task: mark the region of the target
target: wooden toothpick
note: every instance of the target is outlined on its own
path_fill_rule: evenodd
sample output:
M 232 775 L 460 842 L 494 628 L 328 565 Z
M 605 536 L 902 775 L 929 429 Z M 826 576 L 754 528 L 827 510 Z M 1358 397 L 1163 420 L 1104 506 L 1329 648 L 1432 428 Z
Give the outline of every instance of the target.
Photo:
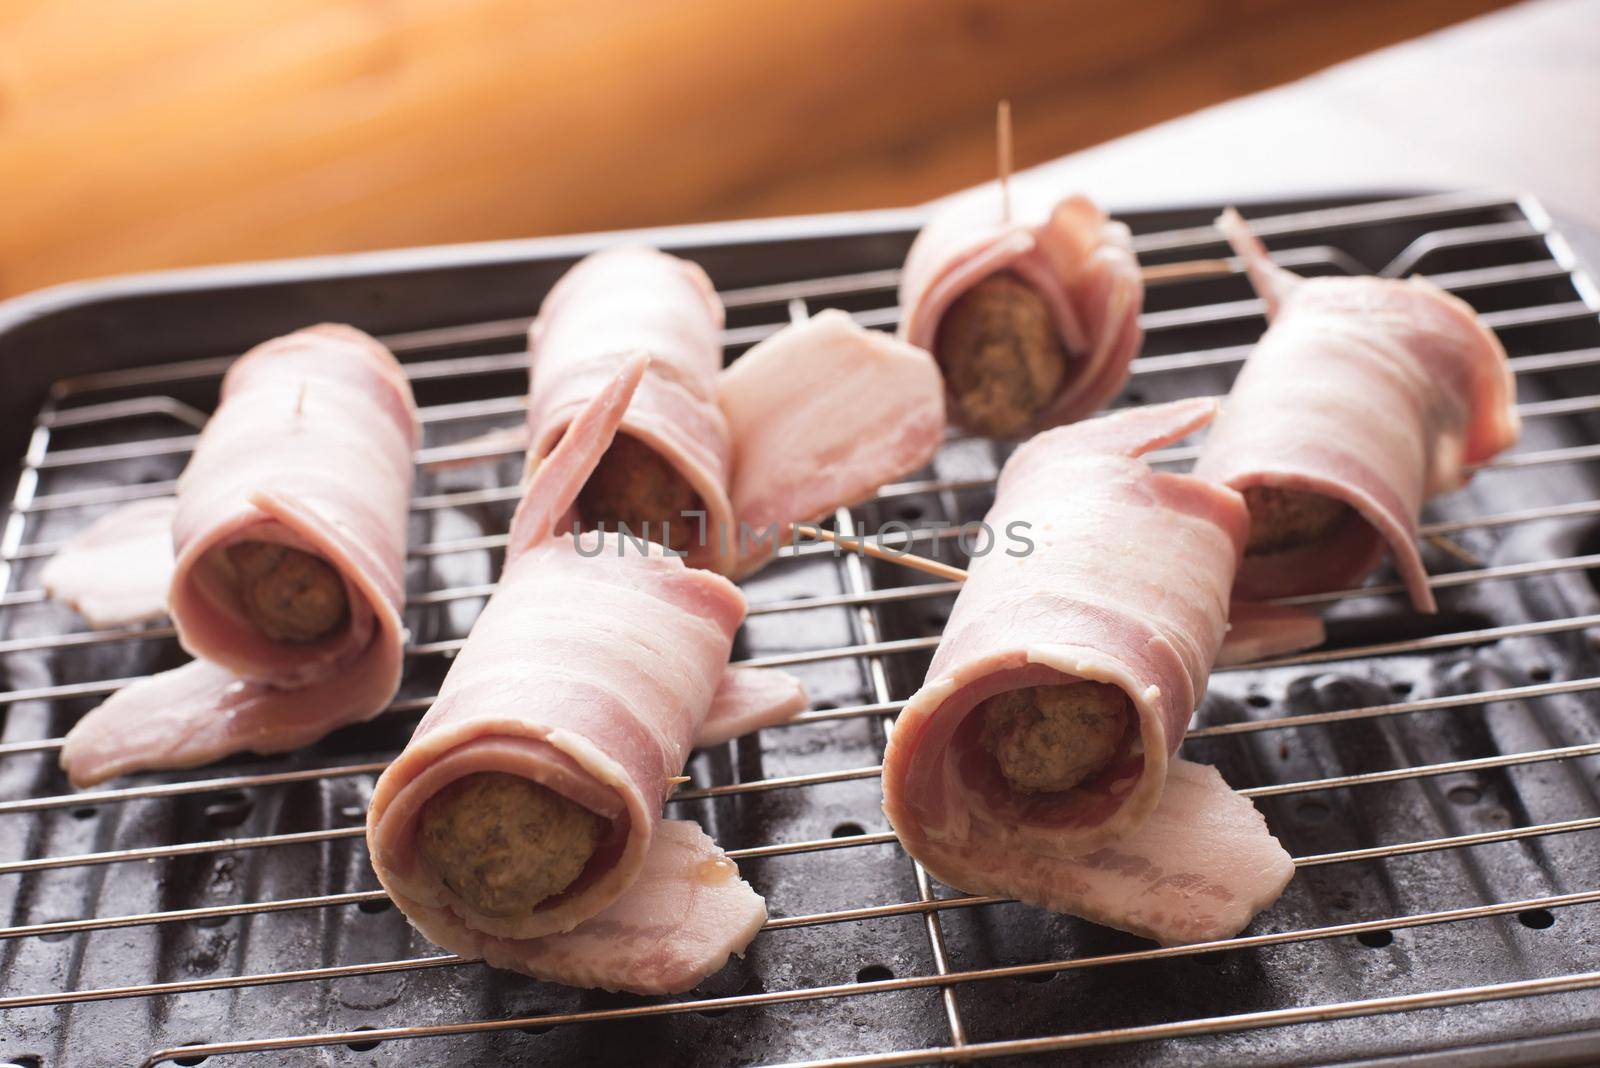
M 1488 565 L 1485 561 L 1453 539 L 1442 535 L 1431 535 L 1426 538 L 1430 544 L 1470 567 L 1482 568 Z
M 805 299 L 796 297 L 789 301 L 788 308 L 791 324 L 796 325 L 806 322 L 809 317 L 808 307 Z
M 1002 99 L 997 103 L 996 118 L 996 154 L 997 182 L 1001 205 L 1001 220 L 1003 225 L 1010 225 L 1013 219 L 1010 180 L 1014 165 L 1012 112 L 1009 99 Z M 1225 259 L 1207 259 L 1143 267 L 1141 273 L 1144 283 L 1226 276 L 1235 273 L 1236 269 L 1232 261 Z
M 1013 145 L 1013 126 L 1010 100 L 1004 98 L 998 102 L 996 114 L 996 157 L 998 188 L 1001 201 L 1001 219 L 1003 224 L 1010 225 L 1013 216 L 1009 182 L 1014 166 Z M 1236 272 L 1232 262 L 1226 259 L 1206 259 L 1145 267 L 1141 269 L 1142 280 L 1147 284 L 1152 282 L 1226 276 Z
M 875 543 L 857 538 L 843 538 L 832 532 L 817 527 L 800 525 L 794 528 L 798 534 L 812 539 L 830 542 L 850 551 L 899 565 L 952 581 L 964 581 L 968 575 L 965 570 L 931 559 L 910 554 L 890 551 Z
M 1009 182 L 1013 164 L 1013 136 L 1010 101 L 1003 98 L 998 104 L 996 118 L 996 136 L 998 183 L 1001 200 L 1002 223 L 1009 224 L 1012 218 Z
M 1142 267 L 1141 274 L 1144 283 L 1198 278 L 1227 276 L 1236 272 L 1232 261 L 1225 259 L 1205 259 Z

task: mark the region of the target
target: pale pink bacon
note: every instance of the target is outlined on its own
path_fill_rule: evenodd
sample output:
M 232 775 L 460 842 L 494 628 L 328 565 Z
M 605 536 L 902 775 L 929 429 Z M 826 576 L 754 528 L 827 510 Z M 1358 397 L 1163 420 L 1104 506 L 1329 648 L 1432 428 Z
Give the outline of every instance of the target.
M 813 519 L 872 494 L 879 486 L 928 463 L 943 440 L 945 426 L 942 378 L 928 354 L 891 336 L 862 328 L 843 312 L 832 308 L 782 330 L 735 361 L 719 378 L 719 396 L 737 447 L 731 491 L 733 509 L 749 536 L 740 538 L 736 574 L 749 573 L 766 561 L 773 546 L 792 523 Z
M 919 347 L 933 352 L 941 319 L 958 298 L 987 277 L 1001 271 L 1015 272 L 1047 302 L 1063 345 L 1072 360 L 1059 395 L 1039 413 L 1034 430 L 1080 420 L 1105 405 L 1122 388 L 1143 336 L 1137 320 L 1143 305 L 1143 283 L 1126 226 L 1108 219 L 1087 197 L 1073 195 L 1059 202 L 1044 220 L 1006 221 L 1000 198 L 986 191 L 960 198 L 936 213 L 921 231 L 909 253 L 900 285 L 901 337 Z M 951 403 L 950 421 L 960 424 L 963 416 Z
M 78 786 L 133 769 L 204 763 L 244 749 L 271 753 L 304 744 L 339 726 L 377 714 L 397 690 L 403 661 L 404 552 L 417 425 L 410 386 L 391 354 L 374 340 L 351 327 L 322 325 L 265 343 L 235 362 L 224 380 L 220 405 L 203 432 L 179 484 L 173 537 L 178 555 L 167 602 L 184 648 L 208 666 L 183 668 L 129 687 L 75 725 L 62 752 L 62 764 Z M 244 539 L 281 543 L 318 554 L 343 576 L 350 607 L 350 624 L 328 640 L 300 645 L 267 641 L 248 621 L 233 591 L 225 549 Z M 136 722 L 140 741 L 123 747 Z M 238 678 L 233 686 L 220 684 L 221 672 Z
M 172 524 L 177 508 L 176 497 L 165 497 L 132 502 L 114 509 L 68 540 L 51 558 L 41 573 L 41 583 L 48 595 L 69 604 L 95 628 L 119 627 L 163 617 L 173 569 Z
M 800 681 L 788 673 L 775 669 L 740 667 L 729 667 L 724 673 L 714 694 L 710 710 L 696 735 L 695 744 L 699 747 L 713 746 L 753 732 L 763 727 L 787 722 L 808 705 L 808 697 Z
M 686 989 L 745 947 L 765 920 L 764 904 L 699 830 L 662 820 L 660 813 L 693 744 L 711 744 L 790 716 L 806 703 L 798 682 L 778 672 L 728 668 L 727 660 L 746 605 L 729 580 L 617 534 L 552 535 L 553 518 L 567 514 L 583 481 L 614 438 L 644 367 L 638 357 L 626 362 L 573 419 L 558 448 L 535 469 L 514 522 L 506 572 L 409 745 L 380 778 L 368 813 L 367 838 L 375 870 L 389 894 L 418 928 L 437 943 L 537 977 L 648 993 Z M 427 800 L 460 777 L 489 771 L 522 776 L 587 808 L 608 824 L 600 846 L 572 886 L 519 917 L 485 915 L 453 892 L 416 849 L 417 825 Z
M 884 767 L 885 810 L 907 850 L 950 884 L 972 891 L 984 867 L 983 887 L 1168 939 L 1188 938 L 1177 896 L 1147 900 L 1121 917 L 1095 903 L 1102 880 L 1069 876 L 1103 850 L 1145 849 L 1141 833 L 1161 807 L 1181 741 L 1225 636 L 1232 579 L 1244 542 L 1247 515 L 1238 493 L 1192 476 L 1154 472 L 1137 457 L 1203 427 L 1216 413 L 1215 401 L 1198 399 L 1119 413 L 1040 435 L 1017 451 L 1004 469 L 986 522 L 1007 547 L 974 559 L 924 683 L 901 713 L 888 746 Z M 974 708 L 993 694 L 1024 687 L 1083 680 L 1113 684 L 1129 696 L 1139 726 L 1105 770 L 1080 788 L 1052 794 L 1022 794 L 1012 789 L 980 745 Z M 1225 853 L 1176 860 L 1222 883 L 1232 878 Z M 1279 889 L 1257 879 L 1237 896 L 1243 902 L 1270 899 Z M 1218 913 L 1242 926 L 1254 909 Z M 1271 855 L 1277 844 L 1268 836 L 1250 847 Z M 1230 821 L 1259 840 L 1266 830 Z M 1177 890 L 1158 880 L 1147 893 Z M 1212 799 L 1222 812 L 1233 802 Z
M 573 267 L 550 292 L 531 331 L 530 467 L 537 468 L 555 450 L 573 419 L 628 357 L 645 356 L 648 366 L 618 429 L 649 446 L 686 480 L 705 506 L 705 516 L 673 519 L 692 528 L 687 562 L 732 576 L 746 575 L 765 563 L 792 523 L 812 519 L 871 494 L 877 487 L 927 463 L 944 436 L 942 384 L 932 360 L 921 350 L 856 325 L 847 314 L 833 309 L 779 331 L 722 370 L 722 307 L 702 270 L 692 264 L 652 249 L 620 248 L 594 254 Z M 636 532 L 664 542 L 661 532 Z
M 379 779 L 369 814 L 369 842 L 378 876 L 409 916 L 429 910 L 451 912 L 479 932 L 521 940 L 570 930 L 614 901 L 639 875 L 660 818 L 661 808 L 709 711 L 746 606 L 738 589 L 719 575 L 689 567 L 658 549 L 645 556 L 615 535 L 566 535 L 530 548 L 512 561 L 408 746 Z M 611 823 L 609 835 L 573 888 L 521 917 L 507 919 L 480 914 L 448 888 L 414 850 L 416 822 L 426 800 L 456 778 L 488 770 L 523 776 L 590 808 Z
M 1214 666 L 1233 666 L 1291 653 L 1321 645 L 1325 639 L 1325 628 L 1321 616 L 1313 612 L 1293 607 L 1240 601 L 1236 599 L 1229 606 L 1228 629 Z
M 650 363 L 643 353 L 634 353 L 620 362 L 613 375 L 567 425 L 558 444 L 531 468 L 511 524 L 506 555 L 509 562 L 576 521 L 573 505 L 581 489 L 610 446 Z
M 474 930 L 452 914 L 434 910 L 411 914 L 412 921 L 429 940 L 453 953 L 483 957 L 488 964 L 554 982 L 650 995 L 679 993 L 690 989 L 725 964 L 731 952 L 740 955 L 768 919 L 764 899 L 739 877 L 736 866 L 695 823 L 688 821 L 662 820 L 637 879 L 601 912 L 570 932 L 533 939 L 505 939 Z
M 646 355 L 649 364 L 618 429 L 654 450 L 685 479 L 705 505 L 707 527 L 713 531 L 735 531 L 734 515 L 727 490 L 733 464 L 733 442 L 717 397 L 717 378 L 722 369 L 723 308 L 703 270 L 691 263 L 649 248 L 625 247 L 592 254 L 570 269 L 549 292 L 530 331 L 531 385 L 528 418 L 532 441 L 528 456 L 530 468 L 538 465 L 556 447 L 573 419 L 614 375 L 620 363 L 632 355 Z M 731 573 L 736 559 L 730 537 L 700 539 L 691 547 L 690 564 Z
M 920 858 L 933 875 L 968 892 L 1010 897 L 1140 935 L 1170 946 L 1230 938 L 1276 901 L 1294 874 L 1294 862 L 1271 834 L 1261 814 L 1248 799 L 1231 790 L 1213 767 L 1173 758 L 1159 805 L 1138 830 L 1072 860 L 1013 848 L 1004 826 L 980 825 L 962 849 L 936 848 Z
M 1416 526 L 1425 499 L 1463 486 L 1473 469 L 1513 443 L 1519 434 L 1513 379 L 1501 344 L 1464 302 L 1424 280 L 1330 277 L 1302 279 L 1277 267 L 1235 211 L 1218 220 L 1267 306 L 1271 326 L 1242 369 L 1203 450 L 1195 472 L 1239 489 L 1263 486 L 1316 493 L 1348 503 L 1357 515 L 1317 545 L 1246 557 L 1237 580 L 1240 596 L 1257 599 L 1339 589 L 1360 583 L 1388 551 L 1419 611 L 1436 610 L 1416 541 Z

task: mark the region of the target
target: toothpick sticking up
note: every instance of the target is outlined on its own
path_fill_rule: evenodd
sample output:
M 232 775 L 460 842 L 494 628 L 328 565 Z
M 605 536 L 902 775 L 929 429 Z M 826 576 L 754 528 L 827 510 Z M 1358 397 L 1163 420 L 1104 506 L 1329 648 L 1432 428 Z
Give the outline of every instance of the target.
M 1003 99 L 997 105 L 996 126 L 998 183 L 1001 200 L 1002 223 L 1009 224 L 1012 217 L 1009 180 L 1013 164 L 1013 136 L 1010 101 Z
M 1225 259 L 1203 259 L 1174 263 L 1141 267 L 1141 276 L 1145 283 L 1199 278 L 1228 276 L 1236 272 L 1231 260 Z
M 797 297 L 790 300 L 788 308 L 791 324 L 796 325 L 806 322 L 809 317 L 808 307 L 805 300 Z
M 832 532 L 813 526 L 798 525 L 793 529 L 800 535 L 817 540 L 830 542 L 844 549 L 913 569 L 951 581 L 964 581 L 968 575 L 965 570 L 934 560 L 907 553 L 888 550 L 876 543 L 857 538 L 843 538 Z
M 1001 205 L 1001 220 L 1004 225 L 1011 224 L 1013 216 L 1009 182 L 1014 165 L 1013 144 L 1013 128 L 1010 100 L 1002 99 L 997 103 L 996 120 L 996 148 L 997 182 Z M 1236 272 L 1233 263 L 1226 259 L 1207 259 L 1143 267 L 1140 274 L 1145 283 L 1227 276 Z

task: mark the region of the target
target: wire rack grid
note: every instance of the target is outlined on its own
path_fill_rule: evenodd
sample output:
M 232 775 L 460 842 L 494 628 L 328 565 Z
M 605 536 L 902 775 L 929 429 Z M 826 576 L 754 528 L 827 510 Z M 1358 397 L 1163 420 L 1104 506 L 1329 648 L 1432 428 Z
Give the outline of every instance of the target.
M 956 586 L 814 545 L 791 551 L 746 587 L 753 607 L 735 657 L 801 673 L 817 703 L 793 723 L 697 756 L 670 813 L 701 819 L 768 899 L 773 917 L 748 956 L 689 996 L 659 1000 L 579 993 L 508 978 L 414 938 L 366 870 L 361 815 L 372 781 L 405 740 L 493 583 L 516 490 L 517 457 L 468 439 L 522 419 L 523 318 L 387 336 L 418 391 L 424 428 L 409 566 L 407 681 L 381 720 L 307 751 L 72 793 L 53 766 L 62 728 L 109 692 L 182 659 L 168 624 L 90 631 L 37 589 L 38 567 L 67 535 L 120 501 L 169 493 L 204 420 L 228 356 L 63 379 L 38 415 L 0 542 L 0 785 L 0 899 L 12 901 L 0 948 L 8 976 L 58 975 L 47 988 L 0 983 L 0 1036 L 57 1036 L 49 1053 L 0 1047 L 19 1064 L 72 1064 L 98 1031 L 126 1026 L 151 1065 L 259 1052 L 321 1064 L 445 1056 L 419 1039 L 471 1042 L 489 1034 L 614 1062 L 619 1034 L 665 1040 L 661 1060 L 895 1065 L 1092 1050 L 1119 1063 L 1278 1063 L 1295 1059 L 1276 1035 L 1308 1035 L 1305 1024 L 1399 1016 L 1443 1028 L 1438 1008 L 1487 1004 L 1539 1039 L 1591 1024 L 1600 964 L 1586 940 L 1559 937 L 1600 900 L 1600 868 L 1582 852 L 1600 821 L 1595 795 L 1600 667 L 1586 641 L 1600 614 L 1588 573 L 1600 567 L 1594 414 L 1600 411 L 1600 297 L 1536 202 L 1490 192 L 1357 203 L 1256 219 L 1280 263 L 1314 274 L 1417 271 L 1476 305 L 1511 350 L 1528 431 L 1523 443 L 1479 472 L 1471 488 L 1431 506 L 1423 531 L 1443 612 L 1428 620 L 1407 613 L 1391 575 L 1363 588 L 1294 599 L 1329 613 L 1328 647 L 1218 674 L 1184 747 L 1259 802 L 1300 869 L 1286 900 L 1236 940 L 1162 950 L 1085 924 L 942 887 L 900 851 L 876 806 L 881 745 L 934 648 Z M 1222 392 L 1261 327 L 1260 306 L 1236 278 L 1153 285 L 1143 322 L 1149 341 L 1121 404 Z M 962 525 L 983 516 L 1005 447 L 953 435 L 931 469 L 833 517 L 836 529 L 962 562 Z M 727 289 L 729 358 L 782 326 L 792 301 L 844 308 L 869 327 L 894 326 L 894 269 Z M 1187 227 L 1140 233 L 1135 245 L 1146 263 L 1215 253 L 1215 233 Z M 1429 985 L 1425 956 L 1472 952 L 1480 982 Z M 1462 1027 L 1440 1047 L 1489 1042 L 1500 1025 L 1480 1008 L 1481 1027 Z M 1392 1051 L 1381 1028 L 1341 1030 L 1355 1052 Z M 1181 470 L 1196 454 L 1192 441 L 1151 457 Z M 251 1021 L 250 1035 L 206 1033 L 218 1018 Z M 475 985 L 490 993 L 456 1005 L 438 994 Z M 318 892 L 280 894 L 290 868 Z

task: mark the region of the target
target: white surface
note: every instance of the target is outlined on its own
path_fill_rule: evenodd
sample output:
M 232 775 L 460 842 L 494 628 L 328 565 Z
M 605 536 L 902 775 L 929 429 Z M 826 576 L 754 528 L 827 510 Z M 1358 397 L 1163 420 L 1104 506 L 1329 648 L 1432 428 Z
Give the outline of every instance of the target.
M 1026 171 L 1014 180 L 1017 197 L 1055 199 L 1067 191 L 1085 191 L 1112 210 L 1336 192 L 1486 186 L 1530 190 L 1556 212 L 1600 230 L 1600 0 L 1537 0 L 1339 65 L 1295 83 L 1193 114 Z

